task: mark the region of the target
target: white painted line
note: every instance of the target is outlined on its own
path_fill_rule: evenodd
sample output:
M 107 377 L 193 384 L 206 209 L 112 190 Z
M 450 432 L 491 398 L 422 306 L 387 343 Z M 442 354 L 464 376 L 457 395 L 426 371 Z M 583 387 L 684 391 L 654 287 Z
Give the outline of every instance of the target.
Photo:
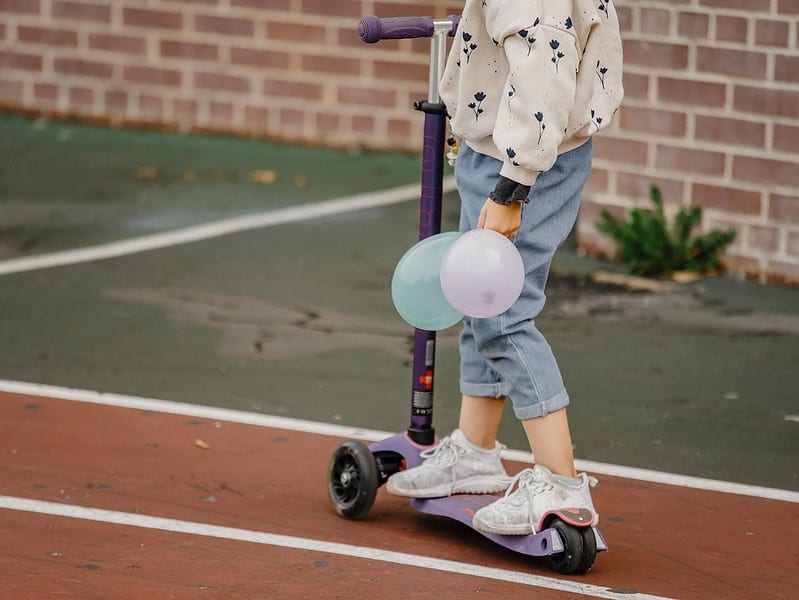
M 200 241 L 249 230 L 331 216 L 353 211 L 362 210 L 400 203 L 420 196 L 420 184 L 410 184 L 383 191 L 372 192 L 316 203 L 246 215 L 165 232 L 95 246 L 31 256 L 21 257 L 0 261 L 0 275 L 23 272 L 95 261 Z M 444 192 L 455 190 L 454 177 L 444 178 Z
M 269 533 L 159 517 L 6 496 L 0 496 L 0 508 L 118 525 L 123 525 L 168 532 L 229 540 L 336 555 L 445 572 L 459 575 L 472 576 L 508 582 L 539 588 L 569 592 L 581 595 L 614 600 L 663 600 L 663 597 L 634 593 L 619 593 L 605 587 L 468 563 L 391 551 L 375 548 Z
M 799 415 L 784 415 L 784 420 L 788 422 L 798 422 L 799 424 Z
M 9 380 L 0 380 L 0 391 L 21 394 L 157 412 L 201 418 L 343 438 L 352 438 L 368 441 L 378 441 L 396 433 L 363 428 L 351 427 L 255 413 L 230 409 L 110 393 Z M 577 459 L 576 463 L 577 469 L 599 475 L 606 475 L 647 482 L 795 503 L 799 503 L 799 492 L 663 472 L 639 468 Z M 531 463 L 533 458 L 530 452 L 519 450 L 506 450 L 503 457 L 509 460 Z

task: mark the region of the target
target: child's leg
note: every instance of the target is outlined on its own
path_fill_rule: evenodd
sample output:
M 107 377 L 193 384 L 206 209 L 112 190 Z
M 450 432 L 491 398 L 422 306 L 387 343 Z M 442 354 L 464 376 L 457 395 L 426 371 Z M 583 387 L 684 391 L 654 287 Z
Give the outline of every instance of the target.
M 548 468 L 555 474 L 573 478 L 577 477 L 574 461 L 571 437 L 565 408 L 551 413 L 543 417 L 525 420 L 523 424 L 536 464 L 542 465 Z
M 467 395 L 463 395 L 461 403 L 459 428 L 471 443 L 484 448 L 494 448 L 497 440 L 497 434 L 504 406 L 504 398 L 480 397 Z

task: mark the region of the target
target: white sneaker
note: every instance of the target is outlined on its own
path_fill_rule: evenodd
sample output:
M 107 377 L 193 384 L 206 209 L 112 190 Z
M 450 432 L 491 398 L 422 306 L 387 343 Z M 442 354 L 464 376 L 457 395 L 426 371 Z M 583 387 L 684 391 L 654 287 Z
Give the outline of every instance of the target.
M 486 532 L 505 535 L 526 535 L 536 532 L 543 518 L 549 511 L 567 508 L 580 508 L 589 509 L 594 515 L 594 524 L 598 523 L 599 516 L 595 509 L 591 497 L 590 488 L 597 484 L 596 479 L 583 473 L 579 475 L 580 484 L 570 485 L 556 478 L 548 468 L 537 464 L 534 468 L 522 471 L 515 477 L 504 497 L 481 509 L 474 515 L 473 524 L 476 529 Z
M 471 445 L 460 430 L 455 430 L 451 436 L 443 439 L 436 447 L 422 452 L 420 456 L 425 459 L 421 465 L 392 475 L 387 482 L 387 491 L 393 495 L 418 498 L 437 498 L 459 493 L 480 494 L 502 492 L 510 485 L 511 481 L 502 464 L 500 454 L 505 447 L 497 442 L 493 450 L 482 451 Z

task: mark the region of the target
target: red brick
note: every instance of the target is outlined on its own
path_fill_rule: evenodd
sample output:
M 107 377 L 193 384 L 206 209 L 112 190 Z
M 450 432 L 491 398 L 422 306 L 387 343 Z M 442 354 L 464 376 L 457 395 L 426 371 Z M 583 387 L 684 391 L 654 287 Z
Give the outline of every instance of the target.
M 423 82 L 428 80 L 429 74 L 429 67 L 426 65 L 422 65 L 404 62 L 388 61 L 375 61 L 374 66 L 374 76 L 380 79 L 386 79 L 398 81 L 410 81 Z
M 680 13 L 678 17 L 678 35 L 692 39 L 706 39 L 709 34 L 709 26 L 710 18 L 708 13 Z
M 160 121 L 163 113 L 163 101 L 160 97 L 147 94 L 142 94 L 139 98 L 139 117 L 149 121 Z
M 263 107 L 246 106 L 244 110 L 244 123 L 246 128 L 250 131 L 257 134 L 263 134 L 268 133 L 269 110 Z
M 686 131 L 686 114 L 682 112 L 670 111 L 647 108 L 635 107 L 628 105 L 622 105 L 618 118 L 623 129 L 670 136 L 684 136 Z
M 303 71 L 326 73 L 333 75 L 357 75 L 361 74 L 361 69 L 362 61 L 358 59 L 351 59 L 328 55 L 303 55 L 301 59 L 301 63 Z
M 298 129 L 303 127 L 307 113 L 308 112 L 296 109 L 284 108 L 280 110 L 279 117 L 279 121 L 283 127 L 290 127 Z
M 80 2 L 54 0 L 52 7 L 52 17 L 78 20 L 82 22 L 89 21 L 100 23 L 110 23 L 111 17 L 111 10 L 108 5 Z
M 250 83 L 248 79 L 244 77 L 218 73 L 196 72 L 193 77 L 194 87 L 212 91 L 224 91 L 247 94 L 250 90 Z
M 779 228 L 770 226 L 749 225 L 748 230 L 748 246 L 752 249 L 768 253 L 775 253 L 779 245 Z
M 285 52 L 281 52 L 270 50 L 259 50 L 248 48 L 233 47 L 230 51 L 231 55 L 231 62 L 234 64 L 247 65 L 259 67 L 268 67 L 282 69 L 288 69 L 290 62 L 290 55 Z
M 169 58 L 176 58 L 188 60 L 215 61 L 218 59 L 218 48 L 216 45 L 201 43 L 195 43 L 171 40 L 162 40 L 160 43 L 160 53 L 162 57 Z
M 796 0 L 779 0 L 778 11 L 782 14 L 790 14 L 799 15 L 799 3 L 796 2 Z
M 604 193 L 608 192 L 609 186 L 609 173 L 607 170 L 598 168 L 593 168 L 587 181 L 586 180 L 585 188 L 588 193 Z
M 210 118 L 212 123 L 223 125 L 231 125 L 233 118 L 233 105 L 228 102 L 211 101 L 209 108 Z
M 775 56 L 775 80 L 795 83 L 799 77 L 799 55 L 778 55 Z
M 360 0 L 336 0 L 334 3 L 329 0 L 302 0 L 301 14 L 316 14 L 328 16 L 346 17 L 356 19 L 360 18 L 363 14 L 364 9 L 363 4 Z
M 323 93 L 323 87 L 317 83 L 303 82 L 295 80 L 282 80 L 269 78 L 264 81 L 263 92 L 265 95 L 285 98 L 293 98 L 311 100 L 321 100 Z
M 796 126 L 777 124 L 774 125 L 773 146 L 775 150 L 794 153 L 799 155 L 799 122 Z
M 769 20 L 757 20 L 755 24 L 755 43 L 761 46 L 771 46 L 788 47 L 790 39 L 790 31 L 789 22 L 785 21 Z
M 33 85 L 34 98 L 46 102 L 54 102 L 58 99 L 59 93 L 59 87 L 53 84 L 43 83 L 37 83 Z
M 787 235 L 786 242 L 786 253 L 799 258 L 799 232 L 794 232 L 790 231 Z M 799 265 L 797 265 L 797 273 L 799 276 Z
M 771 0 L 700 0 L 699 4 L 703 6 L 715 7 L 723 9 L 736 9 L 745 10 L 751 12 L 770 12 L 771 8 Z
M 642 33 L 665 36 L 670 33 L 671 15 L 670 11 L 659 9 L 642 7 L 640 13 L 640 29 Z
M 686 69 L 688 65 L 688 46 L 683 44 L 674 44 L 633 40 L 624 40 L 623 49 L 626 64 L 673 69 Z
M 110 90 L 105 92 L 104 99 L 106 108 L 114 110 L 126 110 L 128 106 L 128 95 L 125 91 L 119 90 Z
M 695 105 L 711 107 L 720 107 L 724 105 L 726 100 L 726 85 L 718 83 L 704 82 L 663 77 L 658 79 L 658 98 L 665 102 L 673 102 L 683 105 Z
M 113 66 L 107 63 L 74 58 L 54 58 L 54 69 L 57 73 L 73 75 L 106 79 L 110 79 L 113 72 Z
M 734 92 L 734 106 L 736 110 L 760 114 L 793 118 L 799 115 L 799 91 L 784 89 L 769 89 L 760 87 L 736 85 Z
M 144 38 L 128 36 L 105 34 L 89 34 L 89 47 L 96 50 L 103 50 L 127 54 L 141 55 L 146 53 L 146 42 Z
M 632 31 L 633 23 L 633 18 L 632 9 L 627 6 L 617 6 L 616 9 L 619 22 L 620 28 L 622 32 L 628 32 Z
M 306 43 L 310 41 L 322 41 L 324 38 L 324 32 L 319 26 L 302 24 L 298 23 L 273 20 L 268 20 L 266 26 L 267 38 L 271 40 L 278 40 L 302 42 Z
M 724 49 L 709 47 L 698 47 L 697 52 L 697 70 L 702 71 L 740 77 L 759 78 L 765 78 L 767 65 L 767 53 L 760 52 Z
M 745 156 L 735 156 L 733 162 L 733 177 L 737 180 L 796 188 L 799 187 L 799 159 L 793 162 Z
M 357 115 L 352 117 L 352 128 L 353 132 L 371 134 L 376 132 L 376 123 L 373 117 Z
M 733 188 L 694 183 L 692 187 L 692 204 L 714 209 L 723 210 L 734 213 L 754 215 L 760 215 L 762 206 L 762 200 L 760 192 L 755 192 Z
M 0 78 L 0 106 L 11 100 L 18 101 L 22 100 L 24 91 L 24 87 L 21 82 L 7 79 Z
M 160 85 L 174 87 L 179 87 L 181 84 L 181 73 L 177 70 L 128 65 L 123 68 L 123 79 L 131 82 L 143 84 Z
M 377 90 L 370 88 L 366 88 L 351 86 L 341 86 L 338 90 L 337 98 L 340 103 L 370 106 L 391 107 L 396 105 L 396 95 L 394 91 Z
M 684 184 L 681 180 L 661 177 L 656 177 L 639 173 L 631 173 L 620 171 L 617 174 L 617 193 L 621 196 L 639 199 L 644 199 L 649 198 L 651 185 L 655 185 L 660 188 L 663 198 L 665 204 L 681 204 L 683 200 L 684 188 Z
M 695 139 L 720 143 L 757 148 L 764 148 L 765 144 L 766 127 L 764 123 L 746 120 L 740 120 L 731 118 L 697 115 L 695 119 Z
M 658 145 L 656 151 L 655 162 L 656 168 L 687 173 L 695 173 L 721 176 L 724 171 L 725 157 L 723 153 L 676 146 Z
M 0 41 L 4 41 L 6 36 L 6 24 L 2 22 L 0 22 Z
M 623 75 L 623 82 L 625 97 L 629 99 L 636 98 L 647 99 L 649 92 L 649 77 L 646 75 L 637 74 L 626 71 Z
M 249 8 L 263 10 L 270 10 L 278 12 L 288 12 L 290 9 L 290 0 L 231 0 L 231 5 L 237 7 Z
M 615 162 L 642 166 L 647 164 L 648 149 L 648 145 L 644 142 L 626 139 L 622 137 L 615 137 L 608 134 L 604 134 L 595 139 L 594 150 L 594 156 L 599 159 Z
M 79 87 L 74 87 L 69 89 L 68 96 L 70 105 L 75 106 L 92 106 L 94 103 L 94 94 L 91 89 Z
M 16 52 L 7 52 L 0 49 L 0 68 L 4 69 L 8 69 L 32 71 L 41 71 L 43 64 L 42 56 L 36 54 L 32 54 Z
M 742 17 L 718 15 L 716 19 L 716 40 L 723 41 L 745 42 L 747 38 L 748 26 L 748 20 Z
M 410 122 L 406 119 L 389 119 L 387 125 L 387 133 L 389 137 L 391 137 L 403 140 L 408 140 L 411 136 L 413 130 Z
M 194 29 L 199 32 L 212 33 L 235 36 L 253 36 L 255 32 L 253 21 L 249 19 L 208 15 L 196 15 L 194 19 Z
M 165 11 L 126 7 L 123 13 L 123 20 L 125 25 L 144 27 L 150 29 L 164 29 L 179 30 L 183 28 L 183 17 L 180 13 Z
M 179 123 L 183 124 L 197 122 L 198 104 L 196 100 L 181 99 L 179 98 L 174 100 L 173 105 L 173 111 L 176 118 Z
M 28 14 L 40 14 L 41 9 L 40 4 L 40 0 L 0 0 L 0 13 L 2 12 Z
M 76 31 L 63 29 L 33 26 L 18 25 L 17 30 L 17 36 L 20 41 L 33 44 L 38 44 L 51 46 L 76 47 L 78 42 L 78 36 Z
M 338 132 L 341 128 L 341 118 L 339 114 L 324 112 L 315 115 L 315 129 L 317 133 L 325 134 L 329 133 Z
M 771 194 L 769 201 L 769 217 L 776 221 L 799 224 L 799 196 L 788 196 L 776 194 Z
M 376 2 L 374 10 L 376 15 L 395 16 L 422 16 L 431 14 L 431 7 L 429 3 L 424 3 L 412 4 L 408 2 L 395 3 L 389 2 Z

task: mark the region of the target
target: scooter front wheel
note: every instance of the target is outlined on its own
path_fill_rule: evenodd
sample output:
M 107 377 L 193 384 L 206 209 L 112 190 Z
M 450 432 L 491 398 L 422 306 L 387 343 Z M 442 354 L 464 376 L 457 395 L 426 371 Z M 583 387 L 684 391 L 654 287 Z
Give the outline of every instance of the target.
M 352 440 L 341 442 L 331 457 L 328 475 L 328 489 L 330 498 L 339 515 L 348 519 L 357 519 L 368 513 L 374 503 L 379 483 L 377 467 L 374 455 L 365 444 Z
M 592 566 L 595 561 L 597 553 L 596 537 L 591 527 L 574 527 L 559 519 L 554 519 L 549 526 L 554 528 L 561 538 L 564 545 L 564 551 L 549 556 L 549 564 L 555 571 L 565 574 L 579 574 L 586 573 Z

